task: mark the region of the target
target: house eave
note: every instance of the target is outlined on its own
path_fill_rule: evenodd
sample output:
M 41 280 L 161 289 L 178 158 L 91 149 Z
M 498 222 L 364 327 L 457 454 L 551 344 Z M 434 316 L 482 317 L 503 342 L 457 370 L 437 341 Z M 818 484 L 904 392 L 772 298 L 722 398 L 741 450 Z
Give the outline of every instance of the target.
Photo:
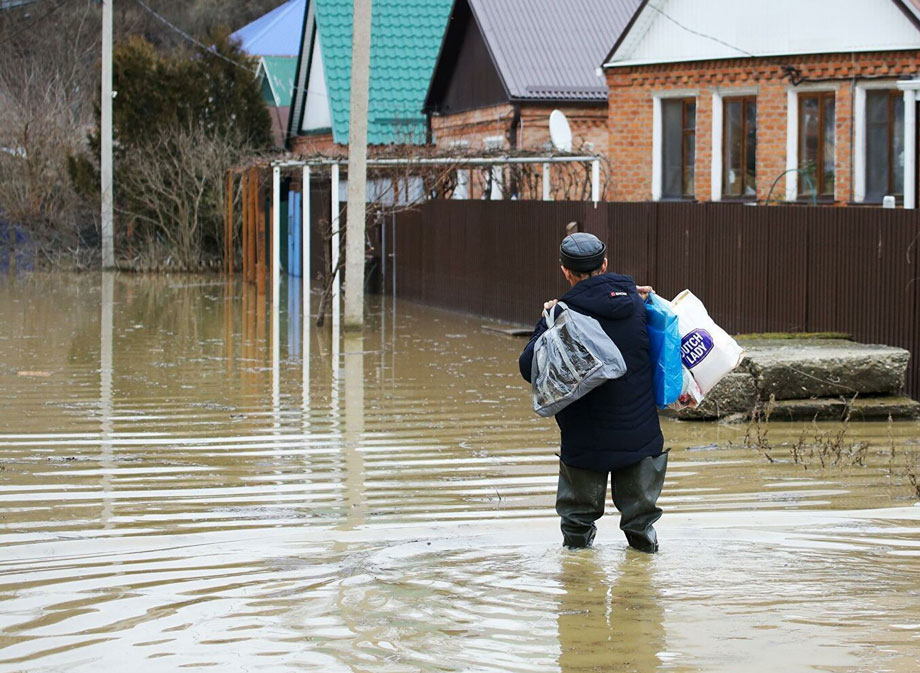
M 516 104 L 539 105 L 568 105 L 591 106 L 602 106 L 608 104 L 608 96 L 605 94 L 603 98 L 578 98 L 556 97 L 537 98 L 529 97 L 509 97 L 509 103 Z
M 755 54 L 751 56 L 740 55 L 706 55 L 698 57 L 688 57 L 677 60 L 671 59 L 643 59 L 620 61 L 611 61 L 604 64 L 603 69 L 686 63 L 695 63 L 707 61 L 717 61 L 744 60 L 766 58 L 793 58 L 801 56 L 809 56 L 825 54 L 875 53 L 880 52 L 920 51 L 920 45 L 902 45 L 894 46 L 887 44 L 855 48 L 845 48 L 833 51 L 824 50 L 800 51 L 795 53 L 781 52 L 767 52 Z

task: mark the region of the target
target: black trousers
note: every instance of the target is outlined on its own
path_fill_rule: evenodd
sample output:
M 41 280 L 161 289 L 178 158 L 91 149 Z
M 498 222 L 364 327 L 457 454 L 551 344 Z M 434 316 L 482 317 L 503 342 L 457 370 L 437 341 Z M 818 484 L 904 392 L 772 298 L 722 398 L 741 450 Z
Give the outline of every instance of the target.
M 630 546 L 644 552 L 655 552 L 658 548 L 657 536 L 653 524 L 660 518 L 662 511 L 656 504 L 661 492 L 665 476 L 667 463 L 667 452 L 655 457 L 647 457 L 635 464 L 609 473 L 588 470 L 567 466 L 560 459 L 556 506 L 556 511 L 561 518 L 561 528 L 565 545 L 569 547 L 585 547 L 590 546 L 596 534 L 595 521 L 604 514 L 608 473 L 610 477 L 613 504 L 621 513 L 620 527 L 623 531 Z

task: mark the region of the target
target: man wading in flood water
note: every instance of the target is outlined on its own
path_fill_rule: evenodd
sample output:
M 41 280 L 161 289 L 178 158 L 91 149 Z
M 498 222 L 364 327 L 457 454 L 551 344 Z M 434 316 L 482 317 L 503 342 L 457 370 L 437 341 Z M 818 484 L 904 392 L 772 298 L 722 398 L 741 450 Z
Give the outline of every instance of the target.
M 609 380 L 558 412 L 555 417 L 561 433 L 561 450 L 556 510 L 560 517 L 564 545 L 571 548 L 589 547 L 596 534 L 595 521 L 604 514 L 607 476 L 610 476 L 613 503 L 622 515 L 620 525 L 630 546 L 644 552 L 656 552 L 659 546 L 653 525 L 662 515 L 656 503 L 662 489 L 667 463 L 653 392 L 653 374 L 646 324 L 645 300 L 652 288 L 637 288 L 632 277 L 607 272 L 606 245 L 591 233 L 575 233 L 566 237 L 560 247 L 561 270 L 572 287 L 561 299 L 547 302 L 543 308 L 551 309 L 560 300 L 571 309 L 594 318 L 619 349 L 626 363 L 626 374 L 617 379 Z M 530 383 L 535 341 L 548 327 L 542 317 L 519 359 L 520 372 Z

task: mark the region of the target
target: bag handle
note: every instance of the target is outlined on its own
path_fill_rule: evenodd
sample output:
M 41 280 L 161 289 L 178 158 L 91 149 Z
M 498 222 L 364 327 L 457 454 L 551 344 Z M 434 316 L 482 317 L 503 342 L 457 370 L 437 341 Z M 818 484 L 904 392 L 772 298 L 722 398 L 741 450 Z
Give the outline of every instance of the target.
M 557 313 L 561 313 L 562 310 L 566 310 L 568 309 L 567 305 L 563 302 L 557 302 L 557 304 L 549 309 L 544 309 L 543 316 L 546 322 L 548 330 L 552 328 L 556 319 L 555 313 L 552 309 L 556 307 L 561 307 L 561 310 Z

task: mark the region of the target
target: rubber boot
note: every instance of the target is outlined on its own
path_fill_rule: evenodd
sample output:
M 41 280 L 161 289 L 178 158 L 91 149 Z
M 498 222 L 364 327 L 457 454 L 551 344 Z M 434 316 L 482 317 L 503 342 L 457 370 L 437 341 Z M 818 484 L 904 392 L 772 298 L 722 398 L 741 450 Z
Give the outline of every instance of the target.
M 581 548 L 590 546 L 596 534 L 595 521 L 603 515 L 605 506 L 607 473 L 593 471 L 567 466 L 560 459 L 559 466 L 559 478 L 557 491 L 556 512 L 561 518 L 561 528 L 563 535 L 563 544 L 570 548 Z
M 620 527 L 623 531 L 630 546 L 640 551 L 654 554 L 658 549 L 657 535 L 653 525 L 661 516 L 662 510 L 656 506 L 665 478 L 668 454 L 664 453 L 656 457 L 647 457 L 633 465 L 613 472 L 611 477 L 614 504 L 621 513 Z

